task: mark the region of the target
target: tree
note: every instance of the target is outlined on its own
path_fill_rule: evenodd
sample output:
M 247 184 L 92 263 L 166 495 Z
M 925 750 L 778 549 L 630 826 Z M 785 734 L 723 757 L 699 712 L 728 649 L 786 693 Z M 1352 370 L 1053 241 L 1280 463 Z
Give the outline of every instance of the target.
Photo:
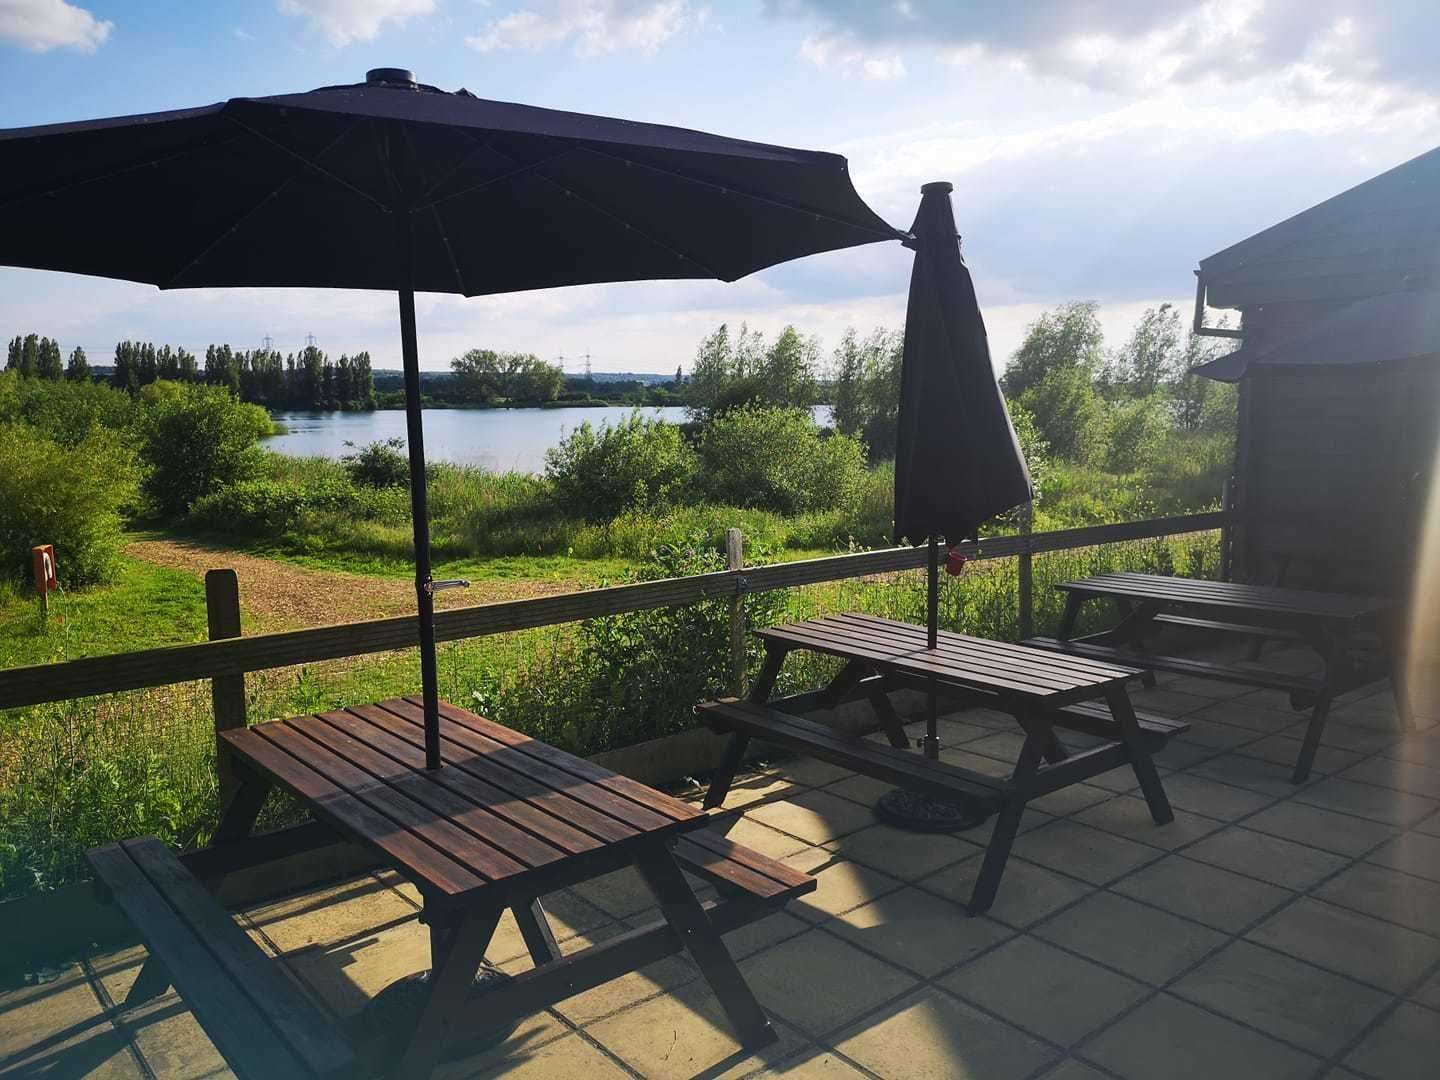
M 116 388 L 132 393 L 137 392 L 140 386 L 135 343 L 128 341 L 117 342 L 115 349 L 111 385 Z
M 501 400 L 518 401 L 548 401 L 557 398 L 564 388 L 564 373 L 559 366 L 546 363 L 534 354 L 502 353 L 487 349 L 472 349 L 450 361 L 456 396 L 462 401 L 478 404 L 491 404 Z
M 18 370 L 21 364 L 23 345 L 23 339 L 18 335 L 9 341 L 7 352 L 6 370 Z
M 52 339 L 45 337 L 39 340 L 37 347 L 37 354 L 35 372 L 37 377 L 52 381 L 60 381 L 64 375 L 64 363 L 58 343 Z
M 86 354 L 82 347 L 77 346 L 70 355 L 65 374 L 67 381 L 82 383 L 89 383 L 91 376 L 90 368 Z
M 1053 371 L 1075 369 L 1082 373 L 1088 382 L 1102 367 L 1103 332 L 1098 319 L 1098 305 L 1093 302 L 1074 302 L 1045 313 L 1028 327 L 1024 341 L 1012 358 L 1001 380 L 1002 388 L 1008 397 L 1018 397 L 1039 384 Z
M 22 376 L 33 377 L 37 374 L 39 365 L 39 337 L 32 332 L 23 339 L 18 370 Z
M 1040 435 L 1049 445 L 1057 457 L 1083 462 L 1091 461 L 1105 439 L 1105 403 L 1096 391 L 1088 370 L 1079 365 L 1061 365 L 1052 370 L 1038 383 L 1027 388 L 1018 398 L 1019 403 L 1032 415 Z
M 1179 314 L 1173 305 L 1166 303 L 1157 308 L 1147 309 L 1140 317 L 1126 342 L 1105 366 L 1102 384 L 1105 388 L 1114 388 L 1136 398 L 1146 397 L 1175 382 L 1188 370 L 1186 350 L 1181 348 L 1181 331 Z
M 872 462 L 894 458 L 897 440 L 901 368 L 903 353 L 903 333 L 882 328 L 875 329 L 864 341 L 858 339 L 853 328 L 847 330 L 835 352 L 832 367 L 835 383 L 833 410 L 835 426 L 840 433 L 859 438 L 866 444 Z

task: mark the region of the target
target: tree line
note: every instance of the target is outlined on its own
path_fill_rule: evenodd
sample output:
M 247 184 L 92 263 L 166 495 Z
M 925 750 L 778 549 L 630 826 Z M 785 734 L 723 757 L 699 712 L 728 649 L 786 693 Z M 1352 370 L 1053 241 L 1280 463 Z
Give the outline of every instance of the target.
M 143 387 L 160 381 L 228 387 L 241 401 L 276 409 L 315 410 L 369 410 L 377 403 L 369 353 L 343 354 L 335 361 L 314 345 L 287 355 L 270 349 L 236 350 L 227 344 L 207 346 L 203 362 L 183 347 L 128 340 L 116 343 L 109 385 L 136 395 Z M 26 377 L 87 383 L 96 379 L 83 348 L 76 347 L 63 365 L 60 346 L 55 340 L 32 333 L 14 337 L 8 344 L 5 368 Z

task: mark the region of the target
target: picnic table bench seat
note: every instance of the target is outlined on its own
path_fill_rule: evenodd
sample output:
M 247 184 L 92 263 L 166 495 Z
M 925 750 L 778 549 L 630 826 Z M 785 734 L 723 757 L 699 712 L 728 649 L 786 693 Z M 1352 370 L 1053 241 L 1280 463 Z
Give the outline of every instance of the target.
M 233 1071 L 242 1078 L 265 1080 L 294 1077 L 336 1080 L 356 1074 L 356 1059 L 337 1029 L 272 960 L 257 946 L 166 846 L 152 835 L 93 848 L 86 854 L 105 896 L 123 910 L 152 955 L 124 1002 L 131 1007 L 160 994 L 172 983 Z
M 1025 640 L 1026 645 L 1072 656 L 1143 666 L 1146 670 L 1220 680 L 1303 695 L 1318 693 L 1322 680 L 1311 676 L 1297 675 L 1277 670 L 1184 657 L 1139 652 L 1134 648 L 1104 643 L 1091 639 L 1064 640 L 1051 637 L 1037 636 Z

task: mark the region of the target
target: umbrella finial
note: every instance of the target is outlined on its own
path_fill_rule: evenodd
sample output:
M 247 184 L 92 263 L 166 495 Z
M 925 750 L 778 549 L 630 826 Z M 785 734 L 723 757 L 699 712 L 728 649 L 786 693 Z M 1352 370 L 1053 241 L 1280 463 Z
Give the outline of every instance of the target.
M 367 71 L 365 83 L 369 86 L 389 86 L 413 89 L 417 87 L 415 76 L 412 70 L 397 68 L 377 68 Z
M 922 185 L 921 190 L 922 195 L 938 194 L 947 195 L 953 191 L 953 184 L 948 181 L 934 181 Z

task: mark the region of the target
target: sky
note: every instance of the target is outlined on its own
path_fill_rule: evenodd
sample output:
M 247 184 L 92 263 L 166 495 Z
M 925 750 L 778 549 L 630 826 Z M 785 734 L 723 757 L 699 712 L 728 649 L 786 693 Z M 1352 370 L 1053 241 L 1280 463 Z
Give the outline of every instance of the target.
M 0 128 L 167 109 L 362 80 L 369 67 L 409 67 L 422 82 L 497 99 L 658 122 L 846 155 L 858 193 L 888 222 L 908 228 L 924 181 L 952 180 L 955 214 L 999 365 L 1042 311 L 1069 300 L 1097 301 L 1109 343 L 1118 345 L 1141 310 L 1169 300 L 1190 311 L 1197 260 L 1440 143 L 1440 66 L 1433 64 L 1440 4 L 1407 0 L 1211 0 L 969 0 L 208 0 L 204 1 L 0 0 Z M 593 286 L 476 299 L 426 295 L 418 299 L 422 367 L 438 370 L 471 346 L 531 352 L 578 371 L 587 352 L 594 371 L 688 369 L 699 338 L 722 322 L 746 322 L 772 336 L 787 324 L 819 337 L 827 355 L 844 331 L 902 324 L 911 255 L 897 244 L 876 244 L 778 266 L 735 283 L 675 282 Z M 311 333 L 329 353 L 368 350 L 379 368 L 400 365 L 394 295 L 359 291 L 209 290 L 166 292 L 136 284 L 0 267 L 0 336 L 37 331 L 106 363 L 118 339 L 166 341 L 199 352 L 210 342 L 298 350 Z

